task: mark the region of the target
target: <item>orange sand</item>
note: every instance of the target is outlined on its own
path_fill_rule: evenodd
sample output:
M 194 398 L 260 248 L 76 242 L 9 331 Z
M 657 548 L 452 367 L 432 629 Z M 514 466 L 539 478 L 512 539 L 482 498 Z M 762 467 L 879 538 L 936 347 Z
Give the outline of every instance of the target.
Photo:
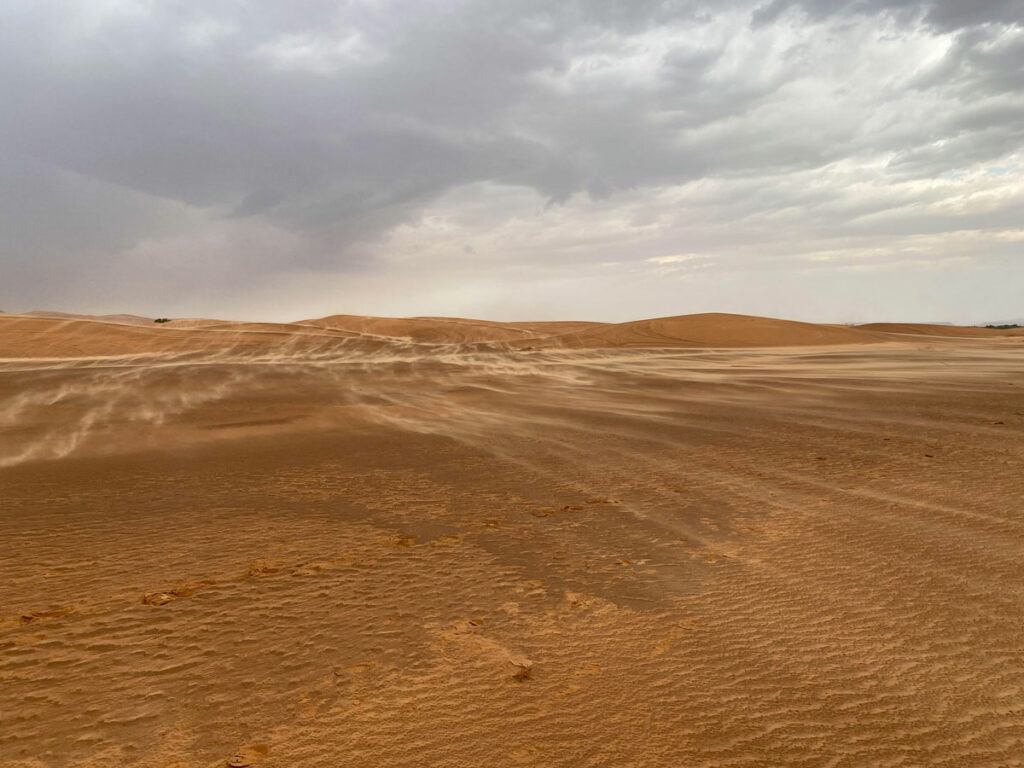
M 163 326 L 0 314 L 0 765 L 4 768 L 292 766 L 667 766 L 1022 766 L 1024 747 L 1024 336 L 920 326 L 848 328 L 709 314 L 612 325 L 334 317 L 288 324 L 175 321 Z

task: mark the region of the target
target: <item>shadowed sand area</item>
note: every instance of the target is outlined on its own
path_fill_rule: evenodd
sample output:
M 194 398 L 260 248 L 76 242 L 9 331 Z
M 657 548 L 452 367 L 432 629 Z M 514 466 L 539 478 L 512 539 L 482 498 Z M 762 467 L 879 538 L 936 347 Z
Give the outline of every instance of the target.
M 288 324 L 177 320 L 155 328 L 135 319 L 0 315 L 0 761 L 3 768 L 94 766 L 616 766 L 1023 766 L 1024 744 L 1024 334 L 888 324 L 847 328 L 725 315 L 703 315 L 625 323 L 504 323 L 442 318 L 387 319 L 337 316 Z

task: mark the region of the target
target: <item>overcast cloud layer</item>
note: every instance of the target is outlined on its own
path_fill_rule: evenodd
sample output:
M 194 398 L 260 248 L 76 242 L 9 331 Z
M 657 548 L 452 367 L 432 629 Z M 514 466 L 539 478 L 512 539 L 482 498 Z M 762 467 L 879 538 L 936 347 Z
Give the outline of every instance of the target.
M 501 319 L 582 318 L 616 320 L 704 311 L 727 311 L 826 321 L 893 319 L 975 322 L 1024 316 L 1024 0 L 757 0 L 753 2 L 562 0 L 162 2 L 6 0 L 0 17 L 0 308 L 293 319 L 334 313 L 463 315 Z

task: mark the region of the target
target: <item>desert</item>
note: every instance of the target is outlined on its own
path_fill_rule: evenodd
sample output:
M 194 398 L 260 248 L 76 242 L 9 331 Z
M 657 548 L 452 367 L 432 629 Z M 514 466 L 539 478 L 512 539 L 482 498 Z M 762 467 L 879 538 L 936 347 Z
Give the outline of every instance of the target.
M 231 0 L 2 0 L 0 29 L 0 768 L 1024 768 L 1024 0 Z
M 1019 330 L 903 324 L 825 325 L 728 314 L 689 315 L 621 323 L 491 321 L 340 315 L 283 323 L 74 316 L 0 314 L 0 758 L 3 768 L 258 766 L 1013 766 L 1024 762 L 1024 334 Z

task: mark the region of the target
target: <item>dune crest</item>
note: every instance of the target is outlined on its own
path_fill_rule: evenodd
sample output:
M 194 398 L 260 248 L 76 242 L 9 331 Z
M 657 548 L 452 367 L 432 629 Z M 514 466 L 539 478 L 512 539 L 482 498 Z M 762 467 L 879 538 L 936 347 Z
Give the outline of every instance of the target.
M 659 318 L 602 326 L 560 336 L 557 341 L 565 346 L 584 348 L 652 347 L 707 347 L 728 348 L 818 346 L 875 343 L 886 339 L 878 335 L 853 328 L 806 323 L 751 316 L 720 313 L 706 313 Z
M 931 324 L 899 323 L 871 323 L 855 326 L 860 330 L 901 335 L 911 335 L 958 338 L 979 338 L 1020 335 L 1021 329 L 1001 329 L 981 327 L 950 326 Z
M 411 345 L 444 347 L 446 351 L 513 351 L 519 349 L 748 348 L 823 347 L 905 341 L 910 336 L 928 336 L 934 339 L 1013 338 L 1023 335 L 1020 329 L 1006 330 L 929 325 L 879 323 L 856 326 L 838 326 L 723 313 L 693 314 L 617 323 L 574 321 L 501 322 L 460 318 L 424 317 L 398 318 L 340 315 L 288 323 L 251 322 L 193 318 L 173 319 L 166 323 L 115 321 L 101 317 L 36 315 L 0 314 L 0 358 L 87 357 L 171 353 L 245 351 L 251 354 L 278 354 L 293 349 L 331 354 L 333 350 L 351 351 L 355 342 L 365 351 L 368 345 L 399 351 Z
M 138 325 L 149 325 L 154 322 L 154 318 L 147 317 L 130 314 L 118 314 L 94 315 L 79 313 L 71 313 L 47 310 L 34 310 L 22 314 L 26 316 L 43 317 L 61 319 L 88 320 L 93 321 L 119 324 Z
M 440 318 L 428 317 L 396 318 L 344 315 L 333 315 L 323 318 L 301 321 L 301 325 L 347 331 L 367 335 L 399 339 L 422 343 L 463 343 L 518 340 L 534 335 L 529 330 L 497 322 L 457 318 Z

